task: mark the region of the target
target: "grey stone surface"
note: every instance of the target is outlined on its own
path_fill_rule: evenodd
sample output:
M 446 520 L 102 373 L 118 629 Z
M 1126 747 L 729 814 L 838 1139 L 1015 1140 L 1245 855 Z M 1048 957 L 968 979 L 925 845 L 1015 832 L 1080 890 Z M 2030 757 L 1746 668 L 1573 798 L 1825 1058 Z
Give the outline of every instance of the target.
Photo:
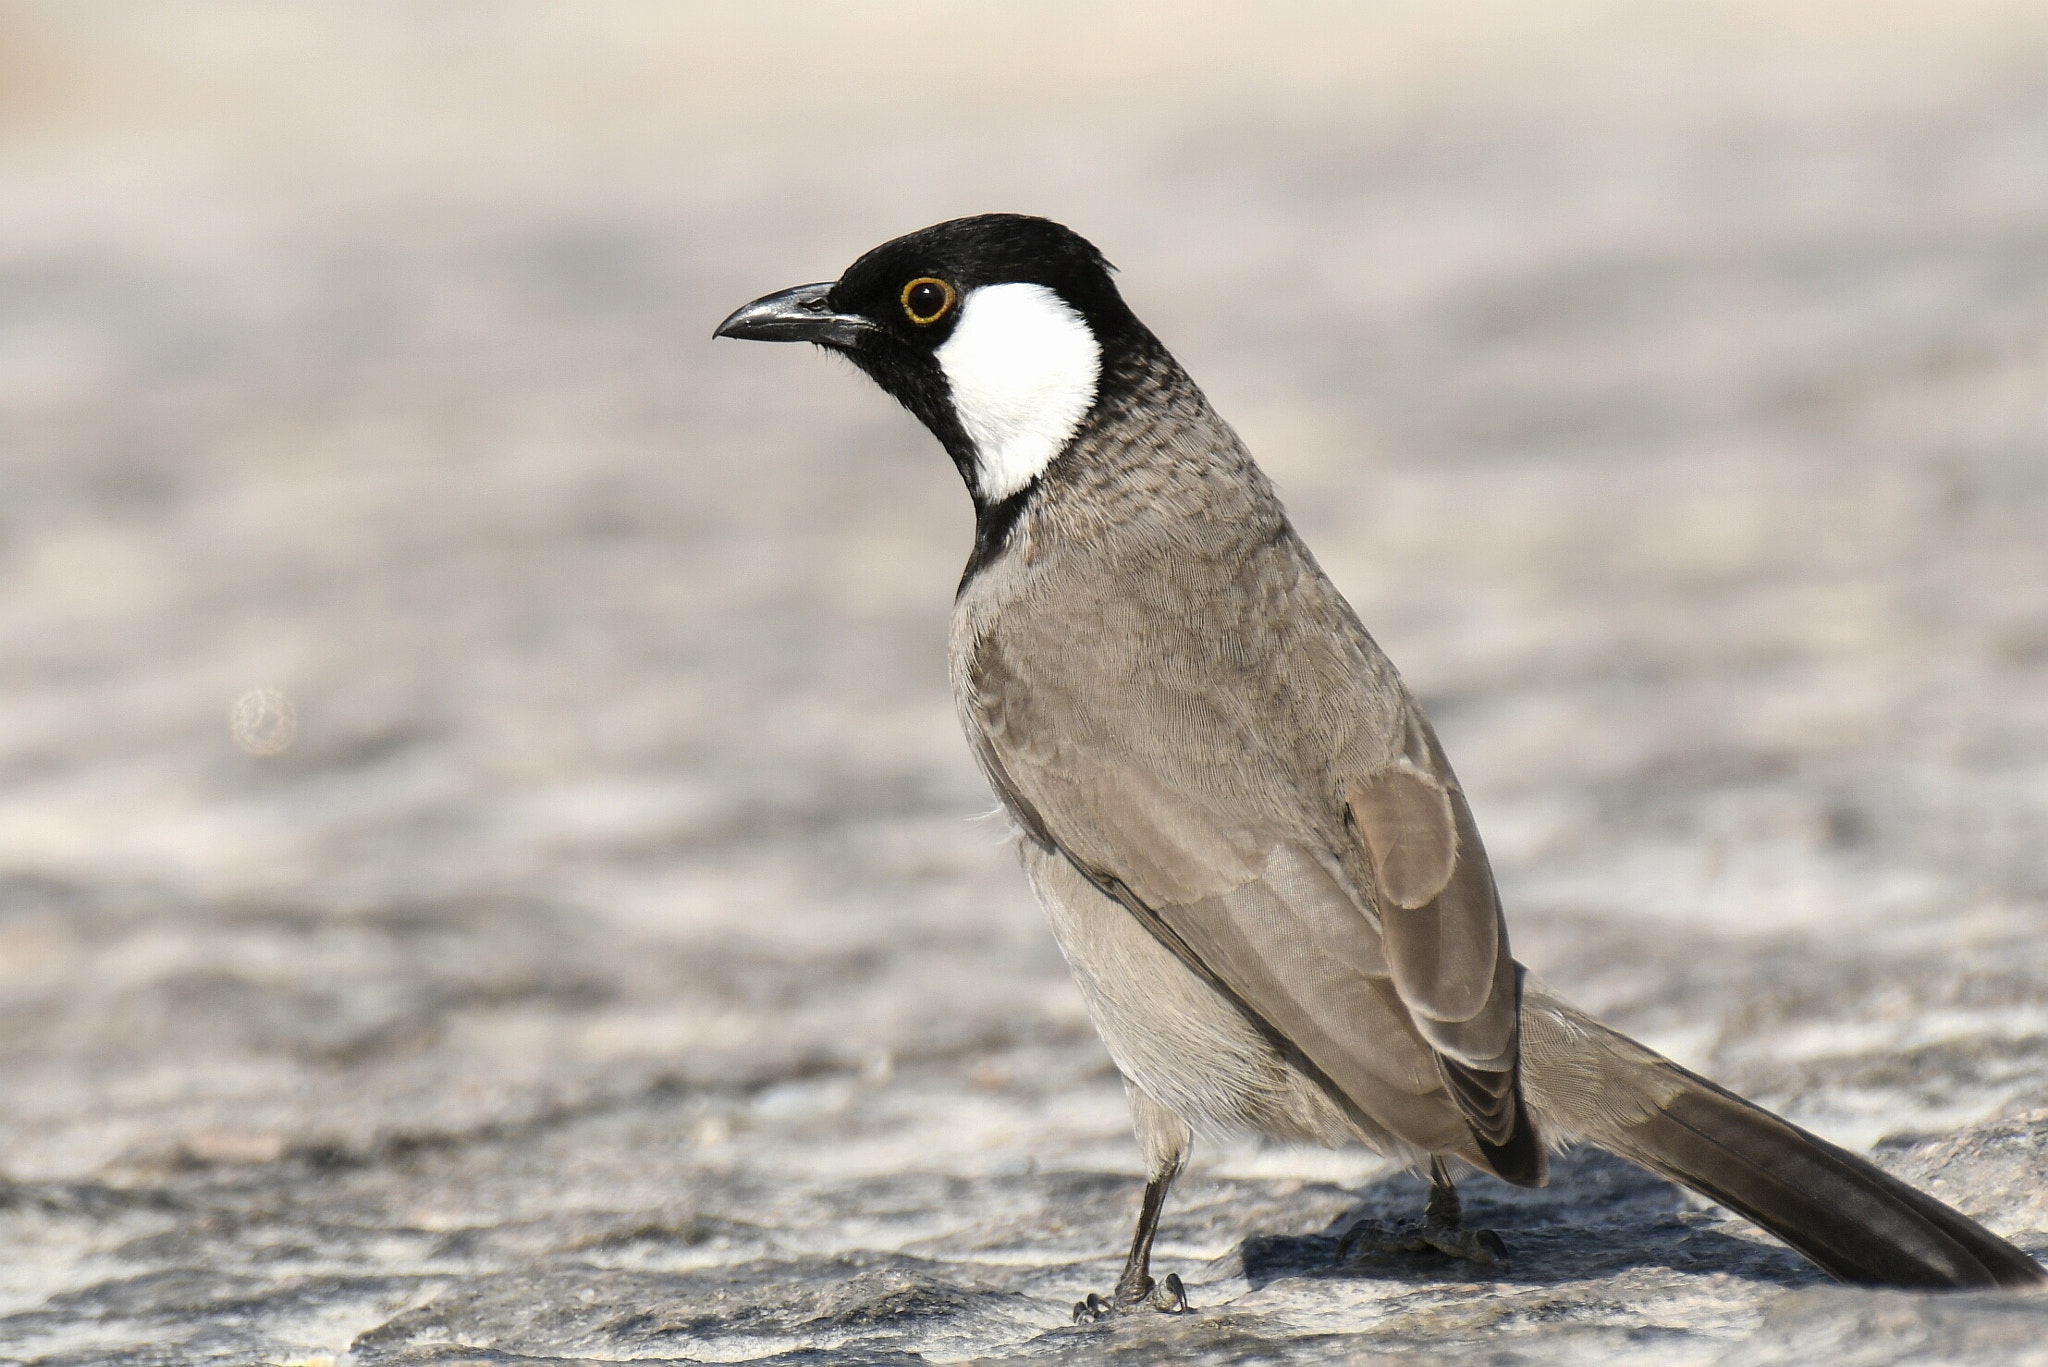
M 1409 1214 L 1421 1187 L 1364 1155 L 1209 1145 L 1168 1209 L 1159 1265 L 1188 1279 L 1194 1313 L 1070 1328 L 1068 1305 L 1111 1281 L 1138 1193 L 1119 1089 L 993 824 L 944 695 L 943 622 L 969 528 L 964 496 L 932 443 L 846 369 L 799 351 L 711 344 L 711 323 L 755 292 L 832 274 L 862 247 L 942 216 L 1004 206 L 1053 213 L 1087 232 L 1279 481 L 1314 547 L 1430 705 L 1488 832 L 1522 958 L 1608 1019 L 1938 1192 L 2037 1253 L 2048 1252 L 2048 20 L 2037 4 L 1259 7 L 1036 6 L 85 4 L 0 5 L 0 1362 L 1056 1361 L 1857 1363 L 2048 1360 L 2048 1302 L 1845 1291 L 1739 1222 L 1598 1154 L 1570 1156 L 1545 1192 L 1467 1185 L 1513 1262 L 1491 1278 L 1423 1260 L 1334 1267 L 1335 1236 L 1354 1216 Z M 237 749 L 230 711 L 258 688 L 289 699 L 297 729 L 277 754 Z M 284 714 L 266 703 L 240 739 L 275 750 Z

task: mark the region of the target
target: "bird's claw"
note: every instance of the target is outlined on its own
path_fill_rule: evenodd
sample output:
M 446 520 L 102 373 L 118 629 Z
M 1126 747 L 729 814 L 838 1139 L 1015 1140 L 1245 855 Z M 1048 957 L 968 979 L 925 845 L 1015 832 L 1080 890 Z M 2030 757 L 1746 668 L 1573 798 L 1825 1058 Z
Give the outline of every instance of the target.
M 1405 1222 L 1391 1226 L 1375 1221 L 1362 1221 L 1343 1234 L 1338 1249 L 1340 1261 L 1353 1262 L 1375 1255 L 1435 1253 L 1483 1268 L 1501 1267 L 1507 1263 L 1507 1249 L 1499 1234 L 1489 1229 L 1475 1229 L 1456 1223 L 1425 1220 L 1418 1224 Z
M 1170 1273 L 1156 1284 L 1148 1280 L 1142 1288 L 1119 1288 L 1111 1299 L 1092 1292 L 1084 1300 L 1076 1303 L 1073 1310 L 1073 1323 L 1077 1325 L 1095 1323 L 1115 1315 L 1147 1310 L 1170 1314 L 1184 1312 L 1189 1308 L 1183 1284 L 1177 1274 Z

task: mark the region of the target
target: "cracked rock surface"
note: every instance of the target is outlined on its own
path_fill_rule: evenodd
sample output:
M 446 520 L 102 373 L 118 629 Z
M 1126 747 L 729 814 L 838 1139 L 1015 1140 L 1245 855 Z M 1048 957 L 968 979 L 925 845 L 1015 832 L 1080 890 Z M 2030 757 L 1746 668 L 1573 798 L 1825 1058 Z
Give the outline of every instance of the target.
M 958 737 L 944 683 L 945 614 L 970 532 L 966 499 L 937 447 L 848 368 L 805 351 L 709 341 L 726 310 L 939 217 L 1009 207 L 1068 220 L 1121 265 L 1126 293 L 1248 438 L 1322 560 L 1429 705 L 1487 833 L 1521 959 L 1603 1017 L 2048 1253 L 2048 23 L 2039 5 L 1467 4 L 1331 8 L 853 5 L 8 3 L 0 24 L 0 1363 L 1193 1362 L 1841 1363 L 2048 1360 L 2048 1299 L 1848 1291 L 1733 1217 L 1599 1153 L 1568 1154 L 1542 1192 L 1466 1180 L 1465 1214 L 1504 1237 L 1509 1265 L 1484 1273 L 1424 1255 L 1335 1261 L 1351 1223 L 1418 1216 L 1424 1186 L 1367 1155 L 1208 1143 L 1169 1203 L 1154 1268 L 1186 1280 L 1192 1312 L 1069 1325 L 1070 1306 L 1113 1282 L 1140 1186 L 1121 1096 Z

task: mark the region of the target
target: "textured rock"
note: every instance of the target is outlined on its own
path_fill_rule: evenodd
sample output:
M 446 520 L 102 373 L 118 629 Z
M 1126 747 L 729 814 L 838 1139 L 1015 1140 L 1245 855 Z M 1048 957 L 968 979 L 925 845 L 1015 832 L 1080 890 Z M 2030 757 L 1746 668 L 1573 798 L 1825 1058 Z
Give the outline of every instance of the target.
M 1505 3 L 1208 16 L 1109 6 L 676 7 L 8 4 L 0 12 L 0 1362 L 1160 1361 L 1872 1362 L 2043 1358 L 2045 1302 L 1849 1292 L 1734 1219 L 1597 1153 L 1568 1156 L 1544 1192 L 1470 1181 L 1467 1204 L 1511 1249 L 1497 1277 L 1422 1259 L 1333 1264 L 1350 1221 L 1413 1214 L 1421 1185 L 1366 1156 L 1210 1144 L 1169 1205 L 1158 1261 L 1188 1280 L 1194 1313 L 1070 1327 L 1071 1302 L 1112 1280 L 1138 1197 L 1122 1099 L 960 743 L 944 688 L 944 619 L 969 530 L 964 495 L 931 442 L 843 366 L 707 338 L 724 310 L 925 221 L 996 206 L 1049 212 L 1086 231 L 1279 481 L 1311 543 L 1430 706 L 1488 835 L 1521 957 L 1583 1004 L 2048 1253 L 2048 23 L 2033 4 L 1816 8 Z

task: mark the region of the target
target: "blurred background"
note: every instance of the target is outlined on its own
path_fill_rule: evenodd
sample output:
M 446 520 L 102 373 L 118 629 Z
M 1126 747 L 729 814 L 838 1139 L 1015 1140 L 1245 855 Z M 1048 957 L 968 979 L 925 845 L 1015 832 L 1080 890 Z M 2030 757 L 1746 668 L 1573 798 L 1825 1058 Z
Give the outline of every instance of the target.
M 2048 10 L 2034 0 L 1541 0 L 1353 4 L 428 2 L 0 0 L 0 1362 L 760 1359 L 855 1362 L 1168 1351 L 1295 1358 L 1468 1340 L 1538 1360 L 1708 1360 L 1744 1336 L 1878 1335 L 1788 1255 L 1616 1166 L 1567 1164 L 1551 1194 L 1472 1193 L 1518 1257 L 1506 1287 L 1443 1268 L 1376 1279 L 1327 1275 L 1328 1230 L 1363 1200 L 1402 1210 L 1420 1191 L 1366 1157 L 1212 1145 L 1170 1210 L 1160 1260 L 1229 1317 L 1056 1332 L 1072 1299 L 1109 1283 L 1137 1194 L 1122 1099 L 960 741 L 945 688 L 945 618 L 971 529 L 966 497 L 936 444 L 849 368 L 809 351 L 711 342 L 726 311 L 933 220 L 1002 208 L 1058 217 L 1107 251 L 1134 306 L 1186 363 L 1278 482 L 1309 542 L 1433 712 L 1494 852 L 1521 958 L 1612 1021 L 1955 1199 L 2032 1249 L 2048 1235 L 2048 162 Z M 1920 1305 L 1887 1340 L 2048 1342 L 2042 1322 Z

